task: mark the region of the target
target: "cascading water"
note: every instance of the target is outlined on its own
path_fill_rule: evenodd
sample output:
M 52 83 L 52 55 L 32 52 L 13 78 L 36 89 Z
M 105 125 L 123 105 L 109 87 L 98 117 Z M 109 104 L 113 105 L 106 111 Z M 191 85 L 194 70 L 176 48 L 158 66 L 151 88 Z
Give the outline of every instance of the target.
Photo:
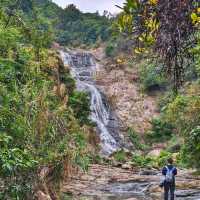
M 109 106 L 107 106 L 103 96 L 95 84 L 93 77 L 96 71 L 96 64 L 92 55 L 92 54 L 88 53 L 66 52 L 61 51 L 61 56 L 65 64 L 69 65 L 71 69 L 71 75 L 75 78 L 78 90 L 86 91 L 90 93 L 91 105 L 91 120 L 96 123 L 100 138 L 101 142 L 101 153 L 106 156 L 107 156 L 120 149 L 119 136 L 118 132 L 110 127 L 110 123 L 111 124 L 115 123 L 111 112 Z

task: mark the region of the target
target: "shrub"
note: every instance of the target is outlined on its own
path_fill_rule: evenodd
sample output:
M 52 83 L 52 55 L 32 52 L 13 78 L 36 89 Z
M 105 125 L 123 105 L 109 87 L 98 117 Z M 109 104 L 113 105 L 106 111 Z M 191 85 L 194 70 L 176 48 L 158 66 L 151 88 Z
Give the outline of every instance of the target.
M 138 134 L 139 133 L 137 133 L 131 128 L 129 128 L 128 131 L 128 135 L 134 147 L 139 150 L 144 150 L 146 147 L 146 145 L 142 144 L 142 140 Z
M 115 48 L 116 48 L 113 43 L 110 43 L 106 46 L 105 53 L 107 57 L 111 57 L 114 56 L 115 52 Z
M 1 199 L 31 199 L 34 191 L 34 183 L 38 181 L 36 172 L 40 167 L 47 166 L 52 168 L 51 179 L 57 186 L 64 176 L 64 167 L 80 166 L 86 171 L 90 161 L 87 151 L 87 135 L 88 131 L 87 127 L 81 128 L 84 123 L 88 120 L 89 112 L 89 101 L 87 94 L 77 93 L 73 91 L 73 96 L 70 96 L 71 103 L 70 107 L 65 104 L 64 97 L 56 95 L 52 92 L 54 86 L 57 82 L 57 76 L 51 77 L 44 73 L 34 60 L 30 57 L 23 56 L 23 60 L 19 63 L 9 59 L 4 59 L 0 58 L 0 145 L 0 172 L 4 182 L 5 186 L 1 191 Z
M 19 42 L 21 38 L 20 32 L 15 28 L 14 27 L 10 27 L 6 29 L 1 25 L 0 26 L 0 56 L 6 57 L 8 54 L 10 50 L 15 51 L 16 51 L 16 50 L 19 46 Z
M 73 109 L 75 117 L 78 119 L 81 125 L 86 124 L 91 124 L 91 122 L 88 117 L 89 117 L 90 113 L 90 106 L 89 95 L 87 93 L 83 92 L 74 91 L 70 97 L 69 98 L 69 103 L 68 101 L 69 106 Z
M 127 157 L 125 152 L 122 150 L 119 151 L 114 154 L 114 159 L 119 162 L 123 162 L 121 163 L 125 162 Z
M 171 124 L 164 121 L 160 118 L 155 118 L 151 121 L 152 127 L 151 131 L 147 132 L 145 136 L 146 137 L 146 141 L 149 143 L 159 142 L 163 142 L 170 139 L 172 137 L 173 129 L 174 128 Z
M 200 170 L 200 136 L 200 126 L 196 126 L 198 127 L 193 128 L 191 132 L 186 135 L 185 143 L 182 149 L 181 156 L 182 160 L 186 163 L 187 163 L 189 167 L 194 167 Z
M 163 88 L 165 88 L 166 84 L 166 80 L 163 75 L 162 72 L 162 68 L 161 66 L 157 66 L 149 61 L 148 61 L 141 66 L 140 71 L 140 80 L 144 90 L 148 92 L 148 91 L 159 90 Z
M 169 152 L 165 151 L 161 151 L 161 152 L 158 158 L 157 157 L 157 162 L 158 166 L 162 167 L 166 165 L 167 164 L 167 160 L 172 157 L 172 154 Z
M 132 157 L 132 161 L 136 166 L 143 167 L 152 167 L 154 165 L 155 161 L 156 160 L 152 157 L 138 154 L 134 154 Z
M 165 111 L 165 116 L 166 120 L 173 124 L 176 128 L 179 134 L 183 136 L 185 134 L 187 135 L 188 132 L 192 132 L 191 131 L 195 126 L 199 125 L 200 119 L 199 115 L 200 109 L 200 98 L 197 91 L 196 90 L 190 94 L 183 95 L 179 95 L 169 104 L 168 105 Z M 191 92 L 191 88 L 195 87 L 193 86 L 191 86 L 190 90 Z
M 173 101 L 176 97 L 174 92 L 170 90 L 171 91 L 167 91 L 164 95 L 160 97 L 158 104 L 159 108 L 161 112 L 165 111 L 169 103 L 173 102 Z

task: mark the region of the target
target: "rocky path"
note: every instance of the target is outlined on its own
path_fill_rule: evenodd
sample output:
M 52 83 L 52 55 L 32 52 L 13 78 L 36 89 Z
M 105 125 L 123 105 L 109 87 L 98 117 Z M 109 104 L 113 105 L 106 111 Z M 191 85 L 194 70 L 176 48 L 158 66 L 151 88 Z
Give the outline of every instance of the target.
M 68 183 L 64 184 L 63 193 L 72 194 L 74 200 L 139 200 L 158 200 L 162 199 L 162 190 L 158 186 L 160 179 L 160 175 L 158 171 L 150 170 L 143 170 L 139 171 L 135 170 L 125 169 L 100 165 L 92 165 L 90 168 L 88 173 L 81 173 L 75 177 L 73 177 Z M 187 172 L 179 171 L 179 174 L 177 178 L 176 200 L 200 200 L 200 177 L 194 176 Z

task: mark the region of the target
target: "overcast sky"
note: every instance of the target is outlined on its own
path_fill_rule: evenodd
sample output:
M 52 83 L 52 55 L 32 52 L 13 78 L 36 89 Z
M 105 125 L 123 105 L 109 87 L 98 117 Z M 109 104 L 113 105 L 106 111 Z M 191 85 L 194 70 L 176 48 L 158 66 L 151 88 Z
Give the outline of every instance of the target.
M 114 5 L 121 5 L 122 7 L 124 0 L 54 0 L 52 1 L 63 7 L 66 7 L 67 5 L 72 3 L 76 5 L 81 11 L 86 12 L 96 12 L 97 10 L 101 13 L 105 10 L 107 10 L 112 13 L 120 12 L 119 11 L 119 9 Z

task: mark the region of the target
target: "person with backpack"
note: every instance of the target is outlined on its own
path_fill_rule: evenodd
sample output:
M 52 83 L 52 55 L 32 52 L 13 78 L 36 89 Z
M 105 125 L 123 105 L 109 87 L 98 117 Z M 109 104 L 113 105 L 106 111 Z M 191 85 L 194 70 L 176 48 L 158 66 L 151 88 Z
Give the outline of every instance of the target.
M 177 174 L 177 170 L 175 166 L 173 164 L 173 160 L 174 159 L 170 158 L 167 160 L 168 164 L 164 167 L 163 167 L 162 171 L 162 175 L 165 177 L 163 182 L 164 192 L 164 200 L 174 200 L 175 186 L 175 177 Z M 169 191 L 170 193 L 170 199 L 169 196 Z

